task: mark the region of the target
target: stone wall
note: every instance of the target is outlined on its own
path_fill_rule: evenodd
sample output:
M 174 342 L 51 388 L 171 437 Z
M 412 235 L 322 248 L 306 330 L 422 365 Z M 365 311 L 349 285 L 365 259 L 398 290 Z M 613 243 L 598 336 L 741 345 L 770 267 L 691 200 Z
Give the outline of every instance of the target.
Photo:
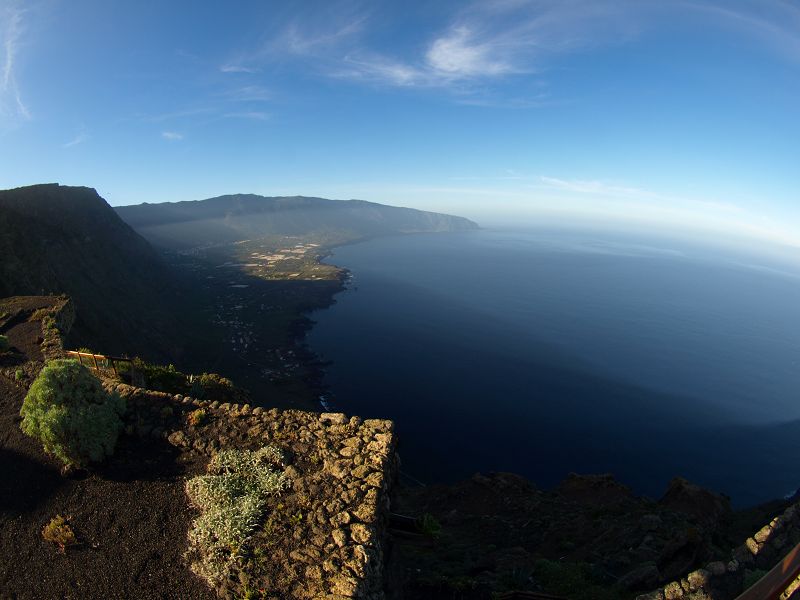
M 272 522 L 254 537 L 255 543 L 269 549 L 268 564 L 257 567 L 270 574 L 270 589 L 277 598 L 383 598 L 384 543 L 389 504 L 389 494 L 396 472 L 395 438 L 392 421 L 349 418 L 342 414 L 269 409 L 208 401 L 140 389 L 125 384 L 107 383 L 106 387 L 119 393 L 128 403 L 128 434 L 166 440 L 182 452 L 205 458 L 224 448 L 255 449 L 269 444 L 281 448 L 289 458 L 284 471 L 292 480 L 292 489 L 275 505 L 294 515 L 290 528 Z M 244 590 L 259 585 L 253 574 L 259 570 L 243 559 L 236 576 L 216 589 L 222 598 L 242 597 Z M 196 418 L 198 409 L 204 411 L 201 419 Z
M 729 561 L 725 562 L 719 561 L 710 563 L 704 568 L 689 573 L 686 577 L 668 584 L 662 588 L 649 593 L 637 596 L 636 600 L 732 600 L 744 591 L 744 587 L 749 575 L 756 571 L 768 571 L 780 561 L 800 540 L 800 503 L 791 506 L 763 527 L 732 553 Z M 790 589 L 795 589 L 797 582 Z
M 68 335 L 75 321 L 75 306 L 72 300 L 66 296 L 60 296 L 54 299 L 54 304 L 51 310 L 52 326 L 46 326 L 45 322 L 42 325 L 42 334 L 43 340 L 41 346 L 41 351 L 46 361 L 64 357 L 63 339 Z

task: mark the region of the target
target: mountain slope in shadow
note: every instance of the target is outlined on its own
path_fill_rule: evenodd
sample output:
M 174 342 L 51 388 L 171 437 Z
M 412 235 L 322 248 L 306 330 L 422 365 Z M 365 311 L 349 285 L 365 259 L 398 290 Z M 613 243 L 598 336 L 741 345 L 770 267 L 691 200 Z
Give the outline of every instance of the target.
M 154 359 L 168 359 L 179 355 L 180 338 L 175 333 L 173 320 L 170 316 L 176 293 L 168 270 L 150 244 L 119 218 L 112 208 L 91 188 L 44 184 L 0 191 L 0 292 L 0 296 L 66 294 L 75 301 L 77 317 L 69 342 L 75 346 L 85 345 L 105 353 L 135 353 Z
M 203 200 L 115 207 L 119 216 L 155 246 L 176 250 L 204 245 L 226 243 L 272 235 L 300 235 L 337 233 L 348 239 L 353 239 L 402 233 L 458 231 L 477 229 L 477 224 L 465 218 L 413 209 L 389 206 L 358 200 L 342 201 L 300 196 L 290 197 L 267 197 L 250 194 L 235 194 Z

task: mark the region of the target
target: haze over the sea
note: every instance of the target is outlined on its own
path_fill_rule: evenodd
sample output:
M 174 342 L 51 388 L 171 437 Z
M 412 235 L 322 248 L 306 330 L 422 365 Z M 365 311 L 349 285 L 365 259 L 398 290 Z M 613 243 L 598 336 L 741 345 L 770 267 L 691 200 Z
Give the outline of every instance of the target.
M 327 376 L 334 408 L 355 414 L 396 419 L 404 472 L 425 482 L 456 481 L 478 471 L 509 471 L 524 474 L 543 487 L 554 485 L 571 473 L 610 472 L 639 492 L 658 498 L 676 474 L 729 495 L 739 507 L 792 493 L 800 480 L 796 457 L 800 451 L 800 328 L 787 325 L 800 322 L 800 265 L 750 257 L 683 241 L 594 231 L 538 229 L 506 230 L 383 238 L 337 249 L 330 261 L 353 270 L 354 281 L 333 307 L 313 313 L 316 324 L 308 338 L 312 348 L 331 362 Z
M 632 0 L 383 2 L 319 1 L 290 4 L 249 0 L 235 5 L 193 2 L 145 3 L 2 0 L 0 10 L 0 188 L 51 181 L 96 187 L 113 205 L 195 199 L 237 192 L 361 199 L 458 214 L 489 224 L 565 222 L 623 225 L 630 230 L 676 230 L 687 234 L 800 244 L 798 141 L 800 137 L 800 7 L 782 0 L 669 2 Z

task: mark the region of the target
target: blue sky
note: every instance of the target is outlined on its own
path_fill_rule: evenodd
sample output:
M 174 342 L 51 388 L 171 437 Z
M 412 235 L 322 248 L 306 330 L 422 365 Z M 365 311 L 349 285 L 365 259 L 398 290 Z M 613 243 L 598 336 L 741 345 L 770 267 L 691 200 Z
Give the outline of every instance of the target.
M 50 181 L 95 187 L 111 204 L 188 200 L 235 192 L 355 198 L 457 213 L 489 223 L 567 220 L 653 226 L 759 238 L 800 245 L 800 3 L 775 0 L 709 2 L 703 1 L 510 0 L 474 2 L 161 2 L 0 0 L 0 188 Z

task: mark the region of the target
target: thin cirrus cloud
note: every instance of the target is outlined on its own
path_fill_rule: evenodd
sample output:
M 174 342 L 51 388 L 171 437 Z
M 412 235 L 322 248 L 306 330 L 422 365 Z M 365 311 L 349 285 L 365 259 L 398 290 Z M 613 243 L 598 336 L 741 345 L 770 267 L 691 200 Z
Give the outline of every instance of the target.
M 183 119 L 212 114 L 215 110 L 210 107 L 200 107 L 198 108 L 192 108 L 181 110 L 148 115 L 139 115 L 142 121 L 155 123 Z
M 649 0 L 507 0 L 498 2 L 476 2 L 465 4 L 448 17 L 438 29 L 418 40 L 405 52 L 389 50 L 367 40 L 380 39 L 380 20 L 367 13 L 357 16 L 352 10 L 332 11 L 326 19 L 312 18 L 294 20 L 262 46 L 231 65 L 231 72 L 248 72 L 273 61 L 288 57 L 299 59 L 323 76 L 391 87 L 441 88 L 457 92 L 463 99 L 512 77 L 523 75 L 541 75 L 560 56 L 604 46 L 627 43 L 668 19 L 679 23 L 690 18 L 714 27 L 726 27 L 751 40 L 778 48 L 783 53 L 800 59 L 800 9 L 780 0 L 765 0 L 756 8 L 752 3 L 734 0 L 730 2 L 678 0 L 670 4 Z M 540 105 L 538 100 L 521 106 Z
M 266 102 L 272 99 L 272 94 L 270 90 L 263 86 L 259 85 L 247 85 L 228 89 L 219 94 L 224 100 L 232 102 L 251 102 L 255 103 L 262 102 Z
M 254 67 L 249 67 L 241 65 L 233 64 L 226 64 L 219 67 L 220 72 L 225 73 L 246 73 L 250 74 L 257 73 L 261 70 Z
M 445 27 L 415 47 L 420 48 L 410 55 L 398 57 L 371 48 L 362 43 L 358 36 L 364 28 L 343 24 L 334 25 L 330 35 L 314 30 L 304 31 L 294 23 L 289 33 L 277 37 L 284 40 L 282 50 L 288 54 L 317 58 L 327 75 L 401 87 L 454 87 L 463 92 L 466 84 L 502 79 L 507 76 L 539 72 L 544 62 L 555 54 L 578 49 L 601 42 L 624 41 L 635 32 L 635 11 L 625 12 L 610 2 L 550 2 L 529 2 L 473 3 L 452 16 Z
M 81 144 L 88 140 L 89 136 L 84 132 L 80 132 L 82 133 L 77 134 L 73 139 L 63 144 L 62 148 L 70 148 Z
M 729 214 L 740 214 L 744 212 L 743 208 L 734 204 L 717 200 L 686 198 L 658 193 L 644 188 L 617 184 L 596 180 L 568 180 L 541 175 L 536 178 L 537 183 L 532 184 L 528 187 L 569 193 L 577 197 L 579 196 L 640 201 L 647 201 L 668 205 L 674 203 L 690 205 L 710 211 Z
M 2 65 L 2 85 L 0 85 L 0 118 L 3 124 L 12 125 L 21 120 L 31 119 L 30 112 L 23 100 L 16 74 L 16 63 L 21 38 L 23 31 L 23 17 L 26 11 L 20 8 L 13 2 L 0 9 L 0 32 L 3 56 Z
M 184 137 L 183 134 L 173 131 L 162 131 L 161 136 L 164 139 L 168 141 L 179 141 L 185 138 Z
M 261 121 L 265 121 L 269 119 L 270 115 L 266 113 L 258 111 L 243 111 L 239 112 L 232 112 L 222 115 L 226 118 L 245 119 Z
M 710 230 L 725 231 L 767 240 L 800 248 L 800 229 L 788 227 L 784 224 L 729 202 L 705 198 L 694 198 L 654 192 L 646 189 L 592 180 L 568 180 L 544 176 L 538 176 L 538 183 L 527 186 L 532 192 L 543 198 L 554 199 L 548 191 L 559 193 L 560 204 L 553 208 L 560 208 L 582 215 L 614 215 L 617 219 L 637 220 L 662 226 L 685 227 L 704 227 Z
M 557 190 L 582 194 L 591 194 L 607 196 L 641 197 L 656 198 L 656 194 L 640 188 L 609 184 L 601 181 L 591 180 L 567 180 L 545 176 L 540 176 L 539 181 L 547 187 Z
M 488 76 L 498 76 L 518 71 L 513 63 L 501 55 L 490 41 L 484 42 L 474 39 L 474 33 L 470 27 L 461 25 L 454 28 L 445 35 L 436 39 L 431 45 L 426 54 L 426 61 L 430 68 L 441 74 L 459 77 Z
M 768 47 L 792 61 L 800 62 L 800 6 L 780 0 L 765 0 L 760 5 L 758 10 L 753 10 L 753 4 L 738 2 L 721 3 L 686 2 L 684 6 L 730 28 L 734 29 Z
M 536 215 L 543 218 L 551 217 L 561 221 L 565 218 L 577 218 L 583 220 L 611 220 L 617 223 L 633 222 L 661 229 L 683 230 L 693 228 L 766 240 L 800 248 L 800 230 L 735 204 L 714 199 L 686 197 L 655 192 L 644 188 L 597 180 L 564 179 L 542 175 L 530 176 L 512 172 L 507 176 L 494 176 L 487 179 L 519 180 L 517 184 L 499 189 L 495 186 L 446 188 L 442 187 L 408 191 L 422 192 L 427 195 L 434 194 L 439 198 L 451 196 L 462 201 L 465 197 L 482 198 L 480 205 L 490 201 L 493 213 L 507 211 L 511 214 Z M 471 176 L 452 179 L 479 181 L 484 178 Z

